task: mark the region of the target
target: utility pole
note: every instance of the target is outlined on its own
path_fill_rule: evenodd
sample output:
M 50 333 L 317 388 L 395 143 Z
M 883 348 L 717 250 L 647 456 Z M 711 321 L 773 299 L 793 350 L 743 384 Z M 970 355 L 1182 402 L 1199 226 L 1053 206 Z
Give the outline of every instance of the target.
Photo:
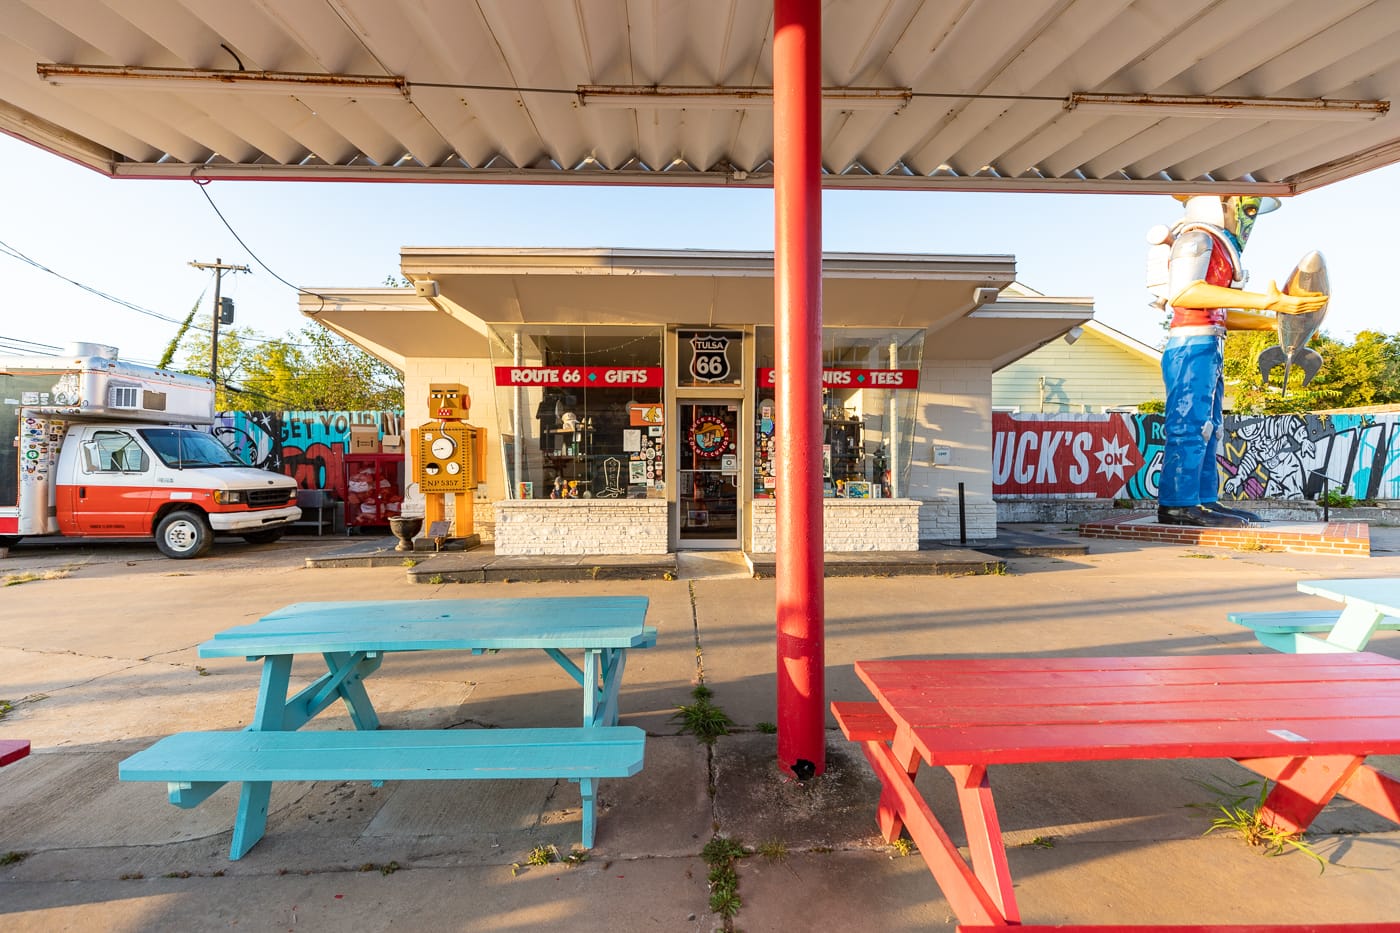
M 245 265 L 223 264 L 221 258 L 216 258 L 215 263 L 205 263 L 192 261 L 188 264 L 197 269 L 215 269 L 216 275 L 213 301 L 214 305 L 211 348 L 211 379 L 215 386 L 215 398 L 217 398 L 218 384 L 217 368 L 218 356 L 218 338 L 220 321 L 223 311 L 221 300 L 221 280 L 224 272 L 250 272 L 249 267 Z

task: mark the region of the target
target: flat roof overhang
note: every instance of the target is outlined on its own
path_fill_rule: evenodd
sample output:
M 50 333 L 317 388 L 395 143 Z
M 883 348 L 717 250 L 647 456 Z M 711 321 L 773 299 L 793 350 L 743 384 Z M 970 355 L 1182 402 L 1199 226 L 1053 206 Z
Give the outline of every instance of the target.
M 768 187 L 773 181 L 773 5 L 766 2 L 593 0 L 564 7 L 542 29 L 538 2 L 426 3 L 421 0 L 320 0 L 316 2 L 229 4 L 175 0 L 26 0 L 0 20 L 0 130 L 117 178 L 535 182 Z M 1187 0 L 1149 3 L 1100 0 L 916 0 L 882 3 L 822 3 L 822 181 L 828 187 L 1130 193 L 1211 191 L 1293 195 L 1400 160 L 1400 119 L 1388 107 L 1400 90 L 1400 18 L 1391 2 L 1261 3 L 1256 0 Z
M 408 247 L 401 250 L 402 273 L 413 283 L 435 282 L 443 306 L 456 307 L 490 324 L 669 324 L 707 326 L 772 324 L 774 309 L 773 253 L 765 252 L 624 250 L 457 249 Z M 829 253 L 823 257 L 823 321 L 828 325 L 938 328 L 985 302 L 978 297 L 978 289 L 999 289 L 1014 280 L 1015 262 L 1013 256 L 951 256 Z
M 769 252 L 617 250 L 613 249 L 494 249 L 408 247 L 401 252 L 403 275 L 433 297 L 421 297 L 412 289 L 329 289 L 304 292 L 298 301 L 301 311 L 399 368 L 408 357 L 487 357 L 486 335 L 489 325 L 670 325 L 716 327 L 773 324 L 774 307 L 773 258 Z M 1014 280 L 1015 262 L 1012 256 L 856 254 L 832 253 L 823 258 L 823 323 L 832 327 L 919 328 L 939 335 L 925 345 L 926 358 L 989 361 L 998 368 L 1093 317 L 1089 299 L 992 297 Z

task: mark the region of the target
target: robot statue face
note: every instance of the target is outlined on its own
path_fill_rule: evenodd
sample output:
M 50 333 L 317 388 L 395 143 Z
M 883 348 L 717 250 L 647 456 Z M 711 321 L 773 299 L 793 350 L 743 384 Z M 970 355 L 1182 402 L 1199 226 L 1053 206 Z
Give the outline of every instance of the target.
M 1225 225 L 1237 238 L 1242 249 L 1248 239 L 1258 215 L 1276 210 L 1280 202 L 1273 197 L 1250 196 L 1232 196 L 1223 199 Z

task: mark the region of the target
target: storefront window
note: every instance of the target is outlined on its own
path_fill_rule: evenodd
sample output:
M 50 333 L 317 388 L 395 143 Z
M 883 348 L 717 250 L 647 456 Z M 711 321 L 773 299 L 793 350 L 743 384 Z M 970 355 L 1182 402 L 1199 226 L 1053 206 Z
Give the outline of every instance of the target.
M 824 328 L 823 335 L 823 485 L 825 496 L 851 498 L 905 496 L 913 450 L 913 431 L 925 330 L 919 329 Z M 754 464 L 754 497 L 772 497 L 776 491 L 776 387 L 774 329 L 758 328 L 755 337 L 758 370 Z
M 512 498 L 643 498 L 664 496 L 663 331 L 653 327 L 543 325 L 492 329 L 490 344 L 496 384 L 499 446 Z

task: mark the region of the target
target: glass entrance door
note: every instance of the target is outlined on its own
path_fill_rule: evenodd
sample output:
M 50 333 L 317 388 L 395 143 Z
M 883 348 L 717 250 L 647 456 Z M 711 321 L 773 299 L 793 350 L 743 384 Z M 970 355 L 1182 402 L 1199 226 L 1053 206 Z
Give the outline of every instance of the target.
M 679 402 L 678 475 L 677 507 L 678 546 L 684 548 L 737 548 L 740 539 L 739 474 L 739 400 L 729 402 Z

